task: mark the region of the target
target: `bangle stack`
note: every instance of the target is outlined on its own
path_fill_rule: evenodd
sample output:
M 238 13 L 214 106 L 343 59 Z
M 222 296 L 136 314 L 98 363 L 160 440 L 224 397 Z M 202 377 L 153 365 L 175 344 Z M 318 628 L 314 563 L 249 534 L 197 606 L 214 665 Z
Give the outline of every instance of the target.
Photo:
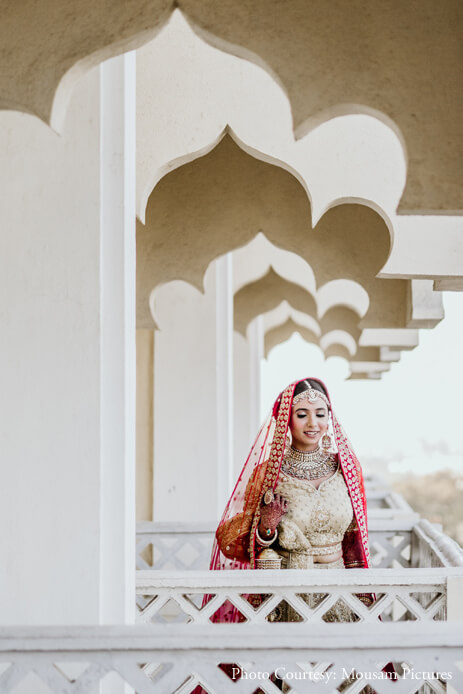
M 278 535 L 278 531 L 276 528 L 272 537 L 268 539 L 262 539 L 259 533 L 258 528 L 256 528 L 256 539 L 258 543 L 259 544 L 264 547 L 268 547 L 269 546 L 277 539 Z

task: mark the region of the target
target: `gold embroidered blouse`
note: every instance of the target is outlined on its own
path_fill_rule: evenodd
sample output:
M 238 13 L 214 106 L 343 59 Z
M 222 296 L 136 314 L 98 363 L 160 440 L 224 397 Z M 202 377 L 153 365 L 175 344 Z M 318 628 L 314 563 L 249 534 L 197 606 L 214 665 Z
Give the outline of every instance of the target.
M 288 502 L 288 511 L 278 526 L 278 545 L 275 549 L 281 548 L 283 556 L 290 555 L 291 561 L 288 565 L 292 568 L 309 568 L 313 564 L 312 555 L 325 555 L 338 551 L 345 533 L 353 519 L 353 509 L 345 481 L 338 465 L 337 471 L 319 485 L 318 489 L 308 480 L 300 479 L 281 472 L 275 492 L 282 495 Z

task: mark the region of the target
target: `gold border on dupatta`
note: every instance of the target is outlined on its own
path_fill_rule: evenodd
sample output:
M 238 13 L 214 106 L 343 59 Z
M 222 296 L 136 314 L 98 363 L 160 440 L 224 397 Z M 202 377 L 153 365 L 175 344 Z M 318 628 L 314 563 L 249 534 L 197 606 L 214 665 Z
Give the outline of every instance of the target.
M 262 499 L 266 492 L 275 488 L 278 477 L 285 448 L 285 442 L 294 391 L 297 383 L 293 383 L 284 390 L 282 396 L 279 410 L 276 422 L 276 426 L 269 457 L 261 490 L 260 500 Z M 251 568 L 255 568 L 255 535 L 260 519 L 260 502 L 259 500 L 251 525 L 249 551 Z
M 362 544 L 368 566 L 370 562 L 370 556 L 368 542 L 368 536 L 367 523 L 363 506 L 363 496 L 361 491 L 360 474 L 361 476 L 360 466 L 357 460 L 352 454 L 346 441 L 344 433 L 336 417 L 333 414 L 333 420 L 334 430 L 337 440 L 338 452 L 341 465 L 349 491 L 354 513 L 360 533 Z

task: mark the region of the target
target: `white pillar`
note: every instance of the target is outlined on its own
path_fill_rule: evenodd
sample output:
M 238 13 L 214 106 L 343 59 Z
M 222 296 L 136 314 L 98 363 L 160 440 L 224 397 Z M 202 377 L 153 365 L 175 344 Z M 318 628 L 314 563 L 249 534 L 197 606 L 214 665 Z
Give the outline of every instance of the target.
M 205 279 L 205 294 L 182 282 L 174 282 L 157 289 L 155 301 L 156 321 L 159 328 L 156 332 L 154 343 L 154 444 L 153 493 L 153 520 L 158 521 L 176 521 L 180 522 L 207 521 L 216 518 L 217 460 L 217 431 L 216 420 L 217 396 L 216 377 L 215 272 Z
M 246 459 L 256 432 L 252 430 L 252 424 L 255 418 L 251 416 L 251 396 L 250 371 L 250 349 L 249 340 L 235 330 L 234 335 L 234 476 L 235 483 Z
M 233 346 L 233 323 L 232 254 L 228 253 L 215 262 L 216 286 L 216 378 L 217 398 L 216 402 L 217 450 L 217 515 L 220 516 L 231 493 L 233 482 Z
M 62 135 L 58 135 L 33 116 L 11 112 L 0 113 L 0 228 L 0 274 L 3 290 L 0 294 L 1 337 L 0 342 L 0 415 L 1 465 L 0 506 L 0 623 L 5 624 L 96 624 L 99 618 L 100 476 L 100 283 L 99 212 L 100 208 L 99 157 L 99 71 L 93 71 L 81 79 L 72 96 Z
M 135 513 L 135 373 L 136 358 L 135 337 L 135 53 L 130 53 L 104 62 L 100 67 L 101 87 L 101 155 L 100 161 L 101 189 L 101 325 L 100 355 L 101 359 L 101 441 L 100 457 L 101 475 L 100 498 L 100 622 L 105 623 L 131 623 L 134 619 Z
M 459 621 L 463 620 L 463 578 L 460 576 L 449 576 L 447 579 L 447 621 Z
M 261 396 L 261 364 L 264 354 L 264 343 L 263 320 L 262 316 L 257 316 L 251 323 L 248 329 L 248 336 L 250 348 L 249 376 L 251 387 L 251 406 L 250 410 L 251 414 L 251 419 L 250 423 L 252 432 L 256 434 L 261 424 L 262 419 L 260 410 Z
M 0 293 L 2 332 L 0 363 L 0 438 L 2 442 L 2 478 L 0 506 L 0 557 L 0 621 L 5 624 L 88 624 L 131 621 L 133 613 L 134 525 L 134 494 L 133 490 L 135 329 L 134 324 L 134 111 L 133 58 L 127 55 L 88 73 L 77 85 L 71 99 L 62 135 L 58 135 L 35 117 L 14 113 L 0 113 L 0 176 L 1 198 L 0 274 L 4 291 Z
M 172 282 L 157 289 L 154 303 L 155 319 L 158 326 L 155 337 L 154 382 L 154 433 L 153 520 L 160 521 L 192 522 L 216 520 L 223 510 L 233 479 L 233 401 L 232 397 L 233 371 L 231 267 L 229 258 L 224 258 L 217 264 L 209 267 L 204 280 L 204 293 L 184 282 Z
M 137 356 L 136 375 L 137 379 L 136 388 L 136 521 L 151 521 L 153 504 L 152 496 L 153 464 L 153 415 L 154 393 L 154 377 L 153 373 L 154 361 L 154 330 L 140 329 L 136 331 L 136 342 Z

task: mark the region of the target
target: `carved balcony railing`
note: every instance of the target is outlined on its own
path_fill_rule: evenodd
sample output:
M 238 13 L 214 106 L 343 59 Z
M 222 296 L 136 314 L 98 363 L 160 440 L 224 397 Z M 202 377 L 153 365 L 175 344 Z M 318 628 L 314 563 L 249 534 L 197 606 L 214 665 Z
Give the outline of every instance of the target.
M 105 691 L 114 692 L 124 683 L 138 694 L 189 694 L 199 684 L 210 694 L 253 694 L 258 691 L 268 694 L 281 694 L 281 688 L 274 684 L 274 674 L 279 675 L 290 688 L 291 694 L 340 694 L 361 694 L 369 684 L 377 694 L 443 694 L 460 694 L 463 690 L 463 632 L 460 624 L 442 623 L 421 623 L 418 630 L 413 623 L 385 624 L 374 634 L 370 624 L 358 625 L 354 631 L 351 624 L 317 625 L 305 624 L 267 624 L 195 625 L 188 629 L 183 625 L 156 627 L 150 625 L 93 627 L 0 627 L 0 691 L 4 694 L 12 694 L 17 686 L 29 686 L 28 691 L 47 691 L 57 694 L 98 694 L 101 683 L 108 685 Z M 386 678 L 383 668 L 389 662 L 394 662 L 396 682 Z M 219 666 L 229 663 L 228 671 Z M 242 675 L 234 682 L 230 676 Z
M 135 694 L 190 694 L 198 684 L 209 694 L 279 694 L 283 686 L 275 682 L 275 671 L 286 680 L 282 690 L 296 694 L 463 694 L 463 550 L 436 526 L 419 518 L 399 495 L 369 484 L 371 570 L 226 571 L 211 572 L 207 570 L 214 529 L 213 524 L 191 525 L 141 523 L 137 528 L 138 566 L 136 584 L 137 626 L 0 627 L 0 694 L 51 692 L 57 694 L 112 694 L 125 686 Z M 224 624 L 215 618 L 231 603 L 239 613 L 241 623 Z M 383 667 L 392 662 L 397 682 L 386 678 Z M 234 682 L 230 678 L 231 666 L 240 677 Z M 341 624 L 337 618 L 340 611 L 348 617 Z
M 415 694 L 455 694 L 463 692 L 463 550 L 437 526 L 421 519 L 400 496 L 388 490 L 369 488 L 369 530 L 372 565 L 371 570 L 289 571 L 207 571 L 214 530 L 213 524 L 182 525 L 145 523 L 137 526 L 138 566 L 148 570 L 137 570 L 137 602 L 138 620 L 156 628 L 183 627 L 185 633 L 202 628 L 217 629 L 218 641 L 213 643 L 218 649 L 224 629 L 243 629 L 243 661 L 227 650 L 227 657 L 204 666 L 190 661 L 182 672 L 183 684 L 177 692 L 191 692 L 195 684 L 202 683 L 208 692 L 281 692 L 272 681 L 252 679 L 254 672 L 274 673 L 276 661 L 285 663 L 286 670 L 306 679 L 288 681 L 286 691 L 355 694 L 378 693 Z M 270 656 L 262 661 L 255 655 L 253 643 L 247 641 L 247 628 L 255 628 L 269 646 Z M 219 662 L 238 663 L 244 668 L 245 677 L 231 684 L 218 666 Z M 307 652 L 297 654 L 284 638 L 307 628 Z M 243 624 L 222 624 L 223 605 L 235 607 Z M 381 679 L 382 667 L 391 660 L 400 679 L 396 682 Z M 316 633 L 325 634 L 332 629 L 333 641 L 323 635 L 320 639 L 333 650 L 318 658 Z M 368 667 L 373 681 L 342 677 L 343 672 L 365 672 Z M 397 633 L 397 649 L 393 654 L 382 637 Z M 334 672 L 336 684 L 332 686 L 322 679 L 317 683 L 314 677 Z M 148 665 L 145 672 L 160 676 L 158 665 Z M 448 634 L 459 634 L 457 642 L 449 643 Z M 339 623 L 337 615 L 347 615 L 348 623 Z M 340 633 L 345 635 L 345 642 L 338 641 Z M 414 648 L 426 633 L 419 649 Z M 147 562 L 147 548 L 151 553 L 151 560 Z M 438 673 L 445 662 L 448 669 Z M 276 646 L 272 634 L 278 635 Z M 349 660 L 350 669 L 343 664 Z
M 332 614 L 348 615 L 351 625 L 371 624 L 376 634 L 387 622 L 411 621 L 418 622 L 445 621 L 448 615 L 460 615 L 463 602 L 463 567 L 454 568 L 445 567 L 426 569 L 402 569 L 338 570 L 322 571 L 318 570 L 210 571 L 194 571 L 182 574 L 176 572 L 138 571 L 136 582 L 138 621 L 155 624 L 174 622 L 194 625 L 211 623 L 223 604 L 235 606 L 241 620 L 253 624 L 273 624 L 277 612 L 280 620 L 305 622 L 317 625 L 332 621 Z
M 370 550 L 373 568 L 422 568 L 463 565 L 463 550 L 438 527 L 423 519 L 414 511 L 402 496 L 392 491 L 379 476 L 373 475 L 365 478 L 368 507 Z M 137 527 L 137 569 L 178 570 L 199 570 L 208 568 L 216 522 L 184 524 L 180 523 L 138 522 Z
M 378 516 L 371 513 L 369 519 L 369 535 L 372 566 L 379 568 L 421 568 L 463 565 L 463 550 L 437 527 L 413 513 L 396 517 Z M 209 561 L 215 527 L 214 523 L 198 523 L 186 524 L 142 522 L 137 524 L 137 569 L 177 570 L 182 571 L 208 569 Z

